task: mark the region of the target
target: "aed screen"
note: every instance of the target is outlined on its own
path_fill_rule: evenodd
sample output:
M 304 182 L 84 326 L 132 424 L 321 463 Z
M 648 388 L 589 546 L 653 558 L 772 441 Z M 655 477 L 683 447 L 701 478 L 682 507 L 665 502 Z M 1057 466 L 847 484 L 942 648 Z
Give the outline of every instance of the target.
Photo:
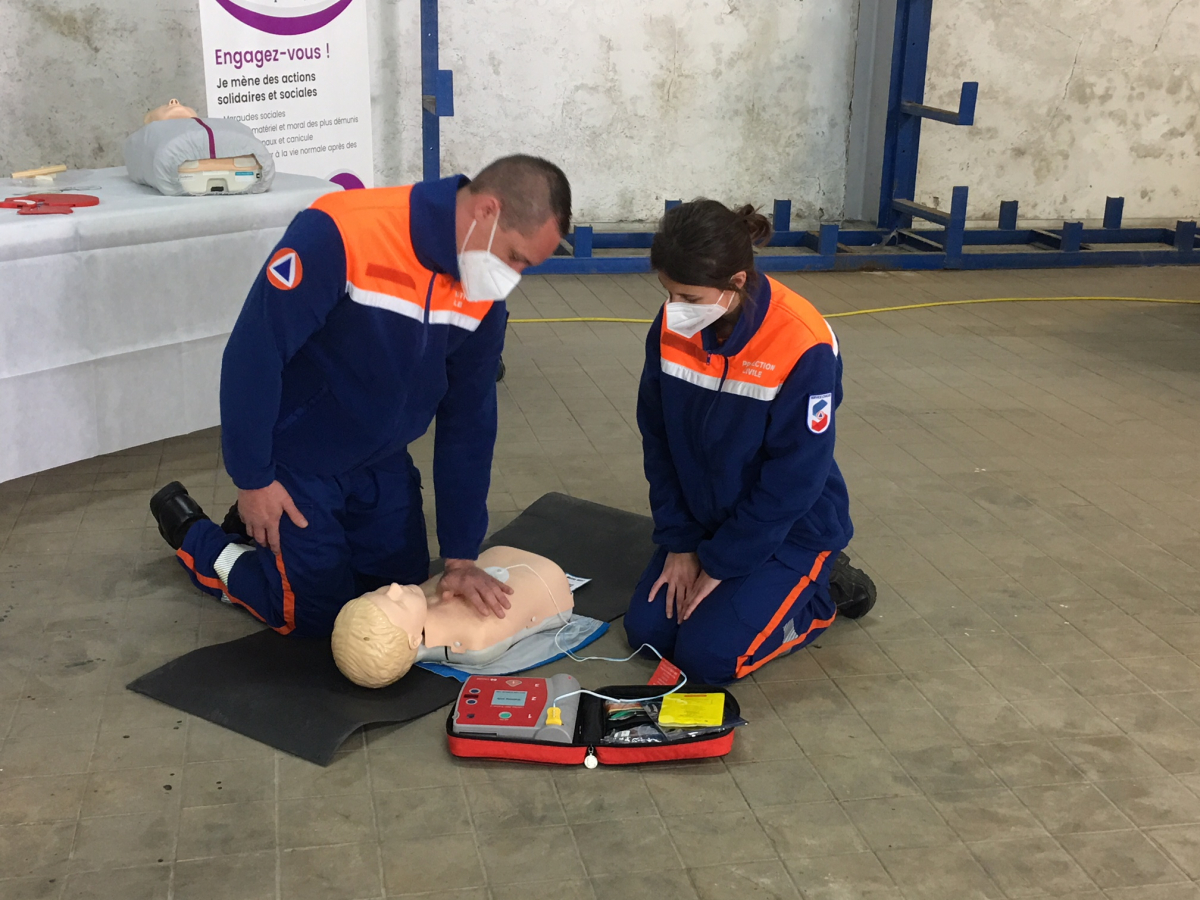
M 526 704 L 527 691 L 512 691 L 498 690 L 493 693 L 492 706 L 499 706 L 522 707 Z

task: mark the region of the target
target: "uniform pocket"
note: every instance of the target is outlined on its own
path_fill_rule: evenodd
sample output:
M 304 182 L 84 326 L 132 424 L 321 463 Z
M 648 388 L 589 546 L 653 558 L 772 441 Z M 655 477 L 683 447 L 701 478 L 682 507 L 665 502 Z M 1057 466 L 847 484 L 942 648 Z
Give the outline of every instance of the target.
M 275 427 L 274 434 L 278 435 L 290 428 L 303 418 L 318 403 L 329 393 L 329 385 L 323 385 L 317 392 L 280 420 Z

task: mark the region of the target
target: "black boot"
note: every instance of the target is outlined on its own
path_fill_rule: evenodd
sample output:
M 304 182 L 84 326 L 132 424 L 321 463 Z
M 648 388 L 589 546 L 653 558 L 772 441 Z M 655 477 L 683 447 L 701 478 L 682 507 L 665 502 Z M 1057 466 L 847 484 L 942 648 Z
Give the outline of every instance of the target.
M 250 543 L 251 539 L 244 523 L 240 516 L 236 500 L 229 509 L 221 525 L 222 531 L 228 534 L 233 535 L 238 537 L 242 543 Z
M 836 604 L 838 616 L 843 616 L 850 619 L 858 619 L 866 615 L 876 603 L 876 588 L 870 577 L 864 572 L 850 565 L 850 559 L 843 551 L 836 560 L 830 578 L 830 592 Z
M 208 518 L 200 506 L 188 493 L 185 487 L 179 482 L 173 481 L 158 491 L 150 500 L 150 508 L 163 538 L 173 549 L 179 550 L 190 527 L 197 522 Z

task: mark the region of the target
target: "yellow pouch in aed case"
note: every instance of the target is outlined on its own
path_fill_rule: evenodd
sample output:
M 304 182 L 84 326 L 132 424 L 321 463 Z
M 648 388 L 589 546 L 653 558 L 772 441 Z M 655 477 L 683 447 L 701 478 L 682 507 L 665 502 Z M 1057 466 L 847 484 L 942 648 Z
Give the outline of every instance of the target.
M 673 693 L 663 698 L 658 721 L 659 725 L 670 727 L 718 727 L 723 724 L 724 704 L 725 695 L 721 693 Z

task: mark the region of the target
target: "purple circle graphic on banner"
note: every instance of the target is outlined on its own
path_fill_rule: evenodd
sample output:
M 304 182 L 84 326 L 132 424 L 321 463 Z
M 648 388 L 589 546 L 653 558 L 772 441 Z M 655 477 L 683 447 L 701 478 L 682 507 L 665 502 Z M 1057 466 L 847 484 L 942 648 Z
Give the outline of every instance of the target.
M 360 189 L 364 189 L 365 185 L 359 178 L 352 173 L 348 172 L 342 172 L 333 176 L 328 180 L 343 187 L 344 190 Z
M 308 4 L 316 11 L 292 16 L 277 15 L 272 12 L 261 11 L 254 5 L 237 2 L 233 0 L 216 0 L 219 6 L 239 21 L 257 30 L 277 35 L 299 35 L 313 31 L 331 22 L 349 6 L 352 0 L 336 0 L 329 2 Z

